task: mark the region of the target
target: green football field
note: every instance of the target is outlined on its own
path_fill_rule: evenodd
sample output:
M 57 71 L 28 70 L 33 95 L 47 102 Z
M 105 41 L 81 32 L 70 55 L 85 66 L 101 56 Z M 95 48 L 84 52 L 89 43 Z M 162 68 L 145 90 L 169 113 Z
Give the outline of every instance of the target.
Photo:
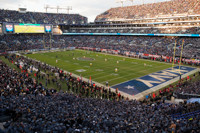
M 111 86 L 127 81 L 155 72 L 171 67 L 171 64 L 164 63 L 160 62 L 156 62 L 148 60 L 129 58 L 111 55 L 100 53 L 88 51 L 76 50 L 72 50 L 74 51 L 54 52 L 44 53 L 28 54 L 25 56 L 35 59 L 53 66 L 56 66 L 62 69 L 75 74 L 80 75 L 84 77 L 89 79 L 91 75 L 91 80 L 105 85 L 107 80 L 110 86 Z M 116 73 L 116 69 L 117 67 L 117 71 Z M 56 62 L 57 59 L 57 64 Z

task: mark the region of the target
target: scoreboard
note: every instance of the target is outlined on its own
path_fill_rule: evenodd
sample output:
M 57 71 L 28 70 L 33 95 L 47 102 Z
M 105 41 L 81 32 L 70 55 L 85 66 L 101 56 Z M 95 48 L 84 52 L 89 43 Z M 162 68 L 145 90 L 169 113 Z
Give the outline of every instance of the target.
M 36 24 L 16 24 L 15 23 L 14 28 L 15 33 L 45 33 L 44 25 Z
M 41 33 L 43 34 L 47 34 L 45 33 L 49 34 L 50 33 L 51 35 L 52 31 L 52 25 L 48 24 L 32 24 L 16 23 L 3 23 L 1 24 L 0 22 L 0 34 L 4 34 L 2 33 L 9 34 L 33 34 L 31 33 L 36 34 Z

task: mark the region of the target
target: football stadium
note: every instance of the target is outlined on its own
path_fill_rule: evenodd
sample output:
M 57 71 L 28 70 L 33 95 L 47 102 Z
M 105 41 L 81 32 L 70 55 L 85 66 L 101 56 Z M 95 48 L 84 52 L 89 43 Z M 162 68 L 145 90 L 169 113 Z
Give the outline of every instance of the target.
M 44 0 L 34 5 L 34 1 L 27 0 L 27 4 L 32 4 L 32 8 L 39 11 L 29 11 L 29 7 L 21 6 L 16 9 L 18 0 L 12 4 L 8 4 L 9 0 L 0 6 L 0 129 L 0 133 L 105 133 L 200 133 L 200 0 L 154 0 L 150 1 L 144 0 L 113 0 L 105 5 L 103 0 L 100 5 L 98 1 L 87 0 L 83 3 L 75 0 L 73 7 L 76 13 L 71 13 L 72 6 L 66 6 L 64 0 L 59 4 L 54 0 L 48 2 Z M 91 22 L 91 16 L 95 16 L 93 20 Z M 111 4 L 117 2 L 115 7 Z M 47 2 L 45 6 L 41 2 Z M 43 12 L 40 7 L 44 7 Z

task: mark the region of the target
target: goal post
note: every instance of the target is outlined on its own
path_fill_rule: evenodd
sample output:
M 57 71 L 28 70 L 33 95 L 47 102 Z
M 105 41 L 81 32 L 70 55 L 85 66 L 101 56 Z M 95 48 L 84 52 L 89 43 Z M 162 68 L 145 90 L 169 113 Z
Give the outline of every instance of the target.
M 175 39 L 174 52 L 173 57 L 172 68 L 172 72 L 174 69 L 174 64 L 175 60 L 176 48 L 177 43 Z
M 179 72 L 181 75 L 181 69 L 180 71 L 181 67 L 182 57 L 183 49 L 184 41 L 183 39 L 182 44 L 181 51 L 179 64 Z

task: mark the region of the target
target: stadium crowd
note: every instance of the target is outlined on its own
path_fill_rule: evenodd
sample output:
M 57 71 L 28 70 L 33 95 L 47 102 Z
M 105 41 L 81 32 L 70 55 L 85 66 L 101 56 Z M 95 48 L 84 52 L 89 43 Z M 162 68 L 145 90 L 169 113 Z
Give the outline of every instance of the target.
M 86 24 L 87 22 L 87 18 L 78 14 L 71 14 L 53 13 L 48 13 L 36 12 L 32 12 L 20 13 L 19 11 L 9 10 L 0 9 L 0 22 L 5 22 L 22 23 L 27 23 L 44 24 L 51 24 L 55 25 L 60 24 Z
M 125 52 L 145 53 L 152 54 L 156 55 L 173 56 L 173 52 L 175 41 L 177 42 L 176 52 L 177 56 L 180 55 L 181 47 L 183 39 L 184 41 L 184 46 L 183 57 L 188 58 L 192 58 L 199 59 L 200 55 L 199 46 L 198 41 L 199 43 L 199 38 L 178 38 L 156 37 L 149 37 L 115 36 L 61 36 L 55 35 L 52 37 L 50 42 L 50 36 L 34 35 L 28 35 L 20 34 L 18 35 L 6 35 L 0 36 L 0 40 L 1 40 L 0 44 L 1 52 L 10 51 L 24 50 L 39 49 L 44 49 L 44 45 L 46 47 L 58 48 L 75 47 L 86 47 L 106 49 L 119 50 L 122 55 Z
M 134 27 L 128 28 L 124 28 L 118 27 L 117 29 L 115 28 L 95 28 L 86 28 L 78 29 L 80 28 L 75 28 L 67 30 L 63 31 L 65 32 L 74 33 L 131 33 L 150 34 L 148 33 L 157 34 L 165 33 L 170 34 L 199 34 L 200 32 L 200 31 L 199 27 L 194 27 L 190 28 L 182 27 L 165 27 L 162 26 L 158 27 L 142 27 L 138 28 Z
M 169 100 L 173 97 L 172 96 L 178 99 L 185 99 L 196 98 L 200 98 L 200 90 L 199 86 L 200 82 L 199 78 L 200 76 L 200 69 L 199 72 L 195 74 L 192 76 L 187 76 L 186 78 L 182 78 L 178 83 L 169 85 L 169 86 L 163 89 L 159 90 L 159 92 L 157 93 L 153 93 L 146 96 L 147 99 L 151 101 L 164 100 Z
M 114 92 L 101 86 L 98 86 L 91 82 L 82 81 L 82 77 L 73 77 L 71 73 L 68 73 L 61 69 L 35 60 L 13 54 L 6 54 L 0 58 L 8 60 L 7 64 L 0 59 L 0 133 L 26 133 L 43 132 L 54 133 L 73 132 L 92 133 L 96 132 L 103 133 L 114 132 L 169 133 L 189 133 L 200 133 L 200 103 L 188 103 L 184 102 L 179 104 L 165 103 L 165 99 L 170 99 L 173 94 L 200 94 L 200 81 L 191 82 L 188 77 L 186 82 L 180 82 L 174 86 L 171 85 L 160 92 L 159 96 L 154 95 L 149 99 L 145 99 L 141 101 L 131 100 L 121 95 L 117 90 Z M 71 36 L 53 35 L 55 36 L 36 34 L 15 34 L 11 35 L 0 35 L 0 53 L 5 53 L 9 51 L 28 50 L 51 48 L 84 47 L 103 49 L 119 50 L 121 55 L 125 55 L 126 52 L 139 53 L 145 53 L 164 56 L 172 56 L 175 39 L 177 43 L 176 52 L 177 56 L 180 55 L 182 42 L 184 41 L 184 45 L 183 58 L 189 58 L 200 59 L 199 42 L 199 38 L 152 37 L 110 36 Z M 192 9 L 194 13 L 199 13 L 200 9 L 199 3 L 195 0 L 172 0 L 172 1 L 141 5 L 119 8 L 114 8 L 97 17 L 95 21 L 100 21 L 112 18 L 131 18 L 144 17 L 148 14 L 152 17 L 160 13 L 164 14 L 185 13 Z M 18 11 L 0 10 L 0 22 L 55 24 L 63 23 L 72 24 L 80 24 L 87 23 L 87 18 L 76 14 L 63 14 L 41 13 L 33 12 L 19 13 Z M 150 33 L 158 33 L 154 29 L 144 30 L 123 30 L 103 30 L 97 32 L 111 32 Z M 198 28 L 192 28 L 191 33 L 198 32 Z M 49 86 L 57 86 L 54 88 Z M 188 31 L 183 32 L 188 34 Z
M 17 57 L 19 56 L 11 55 L 13 56 L 8 56 L 9 61 L 14 63 L 18 66 L 17 67 L 21 69 L 21 71 L 32 73 L 34 72 L 34 77 L 35 75 L 36 79 L 44 79 L 46 85 L 45 86 L 55 84 L 61 91 L 65 86 L 67 91 L 70 92 L 76 93 L 77 95 L 87 97 L 103 98 L 117 100 L 124 99 L 124 97 L 119 94 L 118 91 L 112 93 L 110 89 L 108 90 L 103 87 L 97 86 L 91 81 L 88 82 L 82 81 L 82 77 L 80 77 L 76 78 L 71 75 L 71 73 L 68 73 L 56 67 L 50 66 L 47 64 L 42 63 L 38 61 L 32 60 L 34 59 L 29 59 L 22 56 L 23 57 Z M 66 84 L 66 86 L 63 85 L 62 83 Z M 57 76 L 54 75 L 56 74 Z
M 1 95 L 0 99 L 1 113 L 1 119 L 3 115 L 6 121 L 3 125 L 5 129 L 0 132 L 75 132 L 161 132 L 165 133 L 172 132 L 200 132 L 199 115 L 193 116 L 189 119 L 181 118 L 183 119 L 173 119 L 172 115 L 178 113 L 185 114 L 200 110 L 200 103 L 192 103 L 188 104 L 184 103 L 178 105 L 176 104 L 166 104 L 161 101 L 155 102 L 142 102 L 133 100 L 129 101 L 125 100 L 118 101 L 112 100 L 106 100 L 94 98 L 85 98 L 78 96 L 72 94 L 47 90 L 42 84 L 38 84 L 37 81 L 26 76 L 24 72 L 19 72 L 9 67 L 0 60 L 1 78 L 0 82 L 1 88 Z M 25 58 L 19 57 L 15 60 L 22 60 Z M 11 59 L 16 58 L 13 56 L 7 58 Z
M 96 17 L 95 21 L 107 21 L 110 19 L 114 19 L 118 18 L 119 19 L 123 18 L 126 19 L 149 18 L 153 18 L 159 15 L 168 15 L 170 16 L 176 14 L 187 14 L 190 12 L 192 12 L 194 14 L 199 14 L 200 12 L 199 0 L 170 0 L 170 1 L 154 3 L 139 5 L 138 5 L 123 7 L 112 8 L 105 12 L 101 14 Z
M 188 77 L 187 81 L 181 84 L 178 84 L 176 87 L 179 89 L 176 89 L 174 93 L 177 94 L 181 94 L 179 93 L 184 94 L 191 94 L 200 95 L 200 87 L 199 89 L 200 84 L 200 80 L 195 81 L 191 82 L 190 80 L 192 80 L 192 77 Z
M 0 44 L 1 52 L 4 51 L 15 51 L 22 50 L 39 49 L 44 49 L 44 47 L 50 47 L 50 43 L 52 46 L 52 48 L 59 48 L 66 47 L 65 40 L 66 42 L 65 38 L 57 36 L 51 37 L 51 44 L 50 41 L 50 37 L 49 35 L 45 35 L 33 34 L 21 34 L 17 35 L 6 35 L 0 36 Z
M 18 73 L 16 70 L 9 68 L 6 64 L 1 61 L 0 64 L 0 74 L 1 98 L 0 96 L 1 116 L 5 122 L 3 125 L 5 129 L 1 132 L 66 132 L 115 132 L 119 131 L 128 132 L 161 132 L 165 133 L 174 131 L 179 132 L 200 132 L 199 115 L 193 116 L 189 119 L 185 118 L 175 119 L 171 116 L 178 113 L 181 115 L 193 112 L 199 111 L 200 107 L 199 103 L 188 104 L 184 103 L 178 105 L 163 103 L 161 96 L 156 102 L 147 100 L 141 101 L 128 101 L 116 92 L 112 92 L 108 90 L 83 82 L 69 74 L 66 74 L 58 68 L 29 59 L 14 55 L 6 57 L 22 71 Z M 65 42 L 63 46 L 90 47 L 97 47 L 111 49 L 119 49 L 125 51 L 129 49 L 136 49 L 143 52 L 139 50 L 147 50 L 145 52 L 156 52 L 154 48 L 150 49 L 143 47 L 130 47 L 127 43 L 133 41 L 131 37 L 104 37 L 100 36 L 96 37 L 89 36 L 81 37 L 69 36 L 71 37 L 55 36 L 55 42 Z M 199 81 L 197 81 L 188 86 L 181 85 L 176 91 L 180 93 L 185 92 L 192 92 L 195 86 L 197 95 Z M 37 40 L 42 37 L 38 35 L 34 37 L 31 35 L 13 35 L 22 39 L 22 44 L 29 39 L 33 41 L 33 44 L 29 45 L 32 49 Z M 38 70 L 35 75 L 35 79 L 26 74 L 33 67 Z M 67 86 L 67 93 L 64 92 L 60 86 L 61 82 L 66 82 Z M 47 84 L 57 84 L 59 91 L 55 89 L 48 89 Z M 59 73 L 59 79 L 45 73 Z M 46 80 L 46 85 L 44 85 L 37 80 L 41 78 Z M 156 44 L 153 38 L 145 37 L 150 43 L 152 40 L 152 44 Z M 168 89 L 165 89 L 165 92 L 173 92 L 172 88 Z M 172 38 L 161 38 L 166 40 L 166 44 Z M 7 35 L 8 39 L 4 41 L 12 40 Z M 154 39 L 158 42 L 158 37 Z M 191 38 L 187 41 L 191 43 Z M 82 86 L 78 90 L 77 86 Z M 43 47 L 42 42 L 39 46 Z M 186 43 L 188 38 L 184 39 Z M 116 42 L 121 45 L 114 44 Z M 141 39 L 141 37 L 136 39 L 133 40 Z M 182 38 L 178 41 L 181 42 Z M 161 49 L 157 49 L 158 52 Z M 68 92 L 74 92 L 72 94 Z M 195 37 L 193 41 L 195 42 Z

